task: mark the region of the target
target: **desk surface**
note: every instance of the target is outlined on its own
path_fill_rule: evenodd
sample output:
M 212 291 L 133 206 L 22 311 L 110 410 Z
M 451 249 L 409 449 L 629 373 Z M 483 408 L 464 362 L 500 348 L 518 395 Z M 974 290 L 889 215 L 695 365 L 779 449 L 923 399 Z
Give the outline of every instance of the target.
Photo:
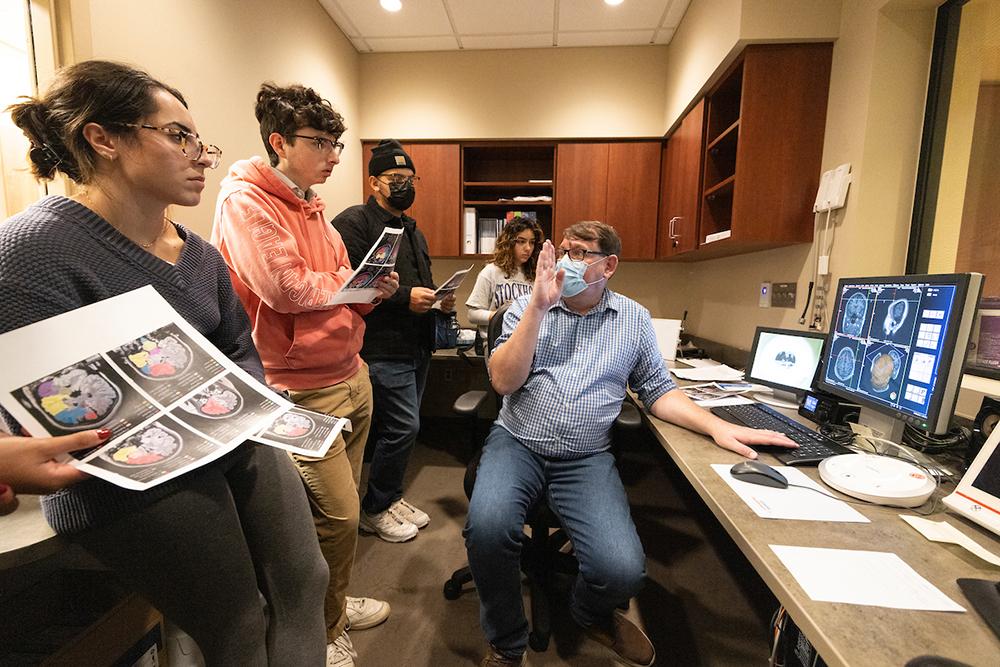
M 652 432 L 828 665 L 872 666 L 881 665 L 904 665 L 908 659 L 925 654 L 944 656 L 978 666 L 997 665 L 1000 654 L 1000 642 L 966 599 L 954 581 L 961 577 L 1000 580 L 1000 571 L 955 545 L 929 542 L 897 516 L 906 510 L 875 506 L 851 505 L 872 521 L 866 524 L 760 519 L 709 466 L 714 463 L 736 463 L 743 458 L 719 448 L 707 438 L 642 413 Z M 917 572 L 966 609 L 966 613 L 929 612 L 812 601 L 768 546 L 772 544 L 895 552 Z M 992 552 L 1000 554 L 1000 539 L 963 519 L 941 511 L 930 518 L 950 522 Z M 816 467 L 803 467 L 805 473 L 816 480 L 820 479 Z M 781 465 L 772 456 L 762 453 L 761 460 L 772 465 Z
M 10 515 L 0 517 L 0 570 L 29 563 L 59 551 L 65 545 L 65 541 L 57 536 L 44 519 L 40 505 L 40 497 L 32 495 L 20 495 L 18 509 Z

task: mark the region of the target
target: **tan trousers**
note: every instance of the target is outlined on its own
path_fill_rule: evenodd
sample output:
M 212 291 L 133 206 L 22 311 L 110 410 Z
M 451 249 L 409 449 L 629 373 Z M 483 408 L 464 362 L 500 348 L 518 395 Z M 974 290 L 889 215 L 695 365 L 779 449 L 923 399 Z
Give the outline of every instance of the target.
M 371 422 L 372 390 L 366 364 L 354 376 L 343 382 L 323 388 L 289 392 L 292 400 L 298 405 L 317 412 L 348 418 L 352 424 L 352 432 L 342 432 L 324 457 L 319 459 L 292 454 L 292 458 L 305 484 L 322 553 L 329 566 L 330 578 L 325 601 L 325 612 L 328 643 L 340 636 L 347 625 L 346 606 L 346 592 L 354 561 L 358 536 L 359 502 L 358 490 L 365 447 Z

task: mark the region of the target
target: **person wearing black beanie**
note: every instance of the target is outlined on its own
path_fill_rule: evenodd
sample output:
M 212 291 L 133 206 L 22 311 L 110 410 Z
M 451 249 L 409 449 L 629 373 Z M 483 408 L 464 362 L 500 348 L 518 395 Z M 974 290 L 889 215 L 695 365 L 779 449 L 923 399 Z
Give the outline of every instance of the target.
M 366 327 L 361 356 L 368 363 L 374 396 L 372 423 L 374 446 L 367 489 L 361 501 L 360 529 L 390 542 L 403 542 L 412 539 L 430 520 L 429 515 L 404 500 L 402 486 L 408 460 L 419 431 L 419 408 L 434 343 L 435 317 L 431 310 L 436 301 L 427 241 L 414 219 L 404 212 L 413 205 L 419 180 L 413 160 L 397 139 L 383 139 L 372 151 L 368 166 L 368 184 L 372 192 L 365 204 L 349 207 L 331 220 L 347 247 L 353 267 L 358 266 L 386 227 L 404 229 L 395 269 L 399 275 L 399 290 L 365 317 Z M 441 301 L 441 311 L 454 311 L 454 294 Z

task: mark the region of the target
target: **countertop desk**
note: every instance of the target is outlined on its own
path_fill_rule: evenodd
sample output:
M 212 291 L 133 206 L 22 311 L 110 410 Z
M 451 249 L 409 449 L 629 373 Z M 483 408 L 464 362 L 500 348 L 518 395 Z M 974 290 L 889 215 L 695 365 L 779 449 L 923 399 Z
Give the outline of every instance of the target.
M 872 522 L 867 524 L 760 519 L 709 466 L 714 463 L 736 463 L 743 458 L 717 447 L 710 439 L 660 420 L 642 411 L 645 423 L 799 627 L 829 666 L 848 665 L 854 667 L 901 666 L 914 657 L 927 654 L 947 657 L 982 667 L 1000 666 L 1000 642 L 969 603 L 956 584 L 956 578 L 965 577 L 1000 580 L 1000 568 L 994 568 L 956 545 L 930 542 L 897 516 L 906 510 L 877 506 L 851 505 Z M 770 548 L 770 544 L 894 552 L 917 572 L 966 609 L 966 613 L 929 612 L 812 601 Z M 1000 539 L 955 515 L 941 511 L 929 518 L 948 521 L 994 553 L 1000 553 Z M 761 461 L 773 465 L 781 464 L 769 454 L 761 454 Z M 819 480 L 817 467 L 803 467 L 808 476 Z

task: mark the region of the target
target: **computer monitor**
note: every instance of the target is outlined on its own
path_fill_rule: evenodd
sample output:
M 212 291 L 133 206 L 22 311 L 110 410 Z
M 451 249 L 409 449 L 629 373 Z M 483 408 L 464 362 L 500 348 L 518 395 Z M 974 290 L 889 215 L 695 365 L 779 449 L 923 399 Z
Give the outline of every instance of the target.
M 820 389 L 860 404 L 862 409 L 859 421 L 873 429 L 877 436 L 899 442 L 904 422 L 934 433 L 947 432 L 957 396 L 974 317 L 982 286 L 982 273 L 919 275 L 840 279 L 837 290 L 832 326 L 824 358 L 823 370 L 818 385 Z
M 803 393 L 811 388 L 820 362 L 826 337 L 824 333 L 762 327 L 758 327 L 755 333 L 747 375 L 749 381 L 772 388 L 772 393 L 757 392 L 753 395 L 756 400 L 779 407 L 796 409 Z

